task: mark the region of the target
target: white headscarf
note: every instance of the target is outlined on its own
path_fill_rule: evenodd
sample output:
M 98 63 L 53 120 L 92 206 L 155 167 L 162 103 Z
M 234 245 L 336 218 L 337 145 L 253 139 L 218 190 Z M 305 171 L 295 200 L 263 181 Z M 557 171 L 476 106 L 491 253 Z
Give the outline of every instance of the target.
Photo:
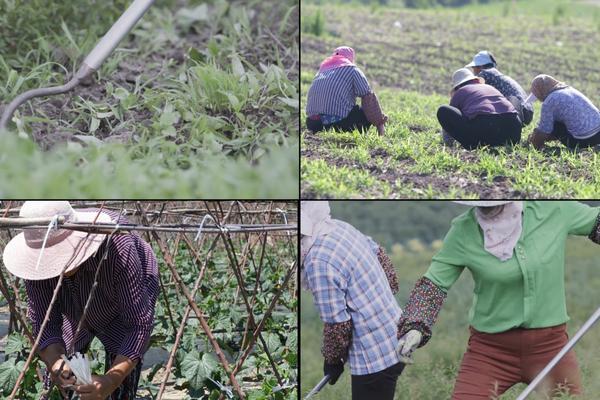
M 506 261 L 512 257 L 513 252 L 522 232 L 522 225 L 523 201 L 513 201 L 506 204 L 492 207 L 496 210 L 483 211 L 483 209 L 489 207 L 477 207 L 475 211 L 475 215 L 484 235 L 484 246 L 487 251 L 502 261 Z
M 303 265 L 305 257 L 316 240 L 319 236 L 328 234 L 335 229 L 335 225 L 331 219 L 329 203 L 326 201 L 301 201 L 300 213 L 301 247 L 301 271 L 302 269 L 301 283 L 303 288 L 307 290 L 305 275 Z

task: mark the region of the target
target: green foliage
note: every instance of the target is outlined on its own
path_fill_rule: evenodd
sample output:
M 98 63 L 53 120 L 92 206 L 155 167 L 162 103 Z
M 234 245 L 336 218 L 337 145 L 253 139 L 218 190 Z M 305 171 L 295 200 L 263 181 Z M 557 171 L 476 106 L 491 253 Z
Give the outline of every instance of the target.
M 298 178 L 298 41 L 297 4 L 294 0 L 258 2 L 214 0 L 209 2 L 163 0 L 156 3 L 98 72 L 96 80 L 78 88 L 69 96 L 33 100 L 14 115 L 12 130 L 2 136 L 3 148 L 12 149 L 0 156 L 0 165 L 12 165 L 10 175 L 0 183 L 0 191 L 4 196 L 69 197 L 213 197 L 288 198 L 297 196 Z M 130 1 L 102 1 L 102 12 L 89 12 L 99 3 L 2 0 L 0 6 L 0 101 L 4 104 L 27 89 L 62 84 Z M 81 167 L 94 175 L 114 176 L 114 184 L 78 174 Z M 30 181 L 32 185 L 22 185 L 23 179 Z
M 201 354 L 197 351 L 193 351 L 187 354 L 186 354 L 181 364 L 181 368 L 185 376 L 193 389 L 200 389 L 205 386 L 205 381 L 210 377 L 212 373 L 219 365 L 214 356 L 208 353 Z
M 302 26 L 305 33 L 310 33 L 316 36 L 322 36 L 325 31 L 325 19 L 320 9 L 318 9 L 314 14 L 303 17 L 303 22 Z
M 552 20 L 554 25 L 559 25 L 564 17 L 566 13 L 566 10 L 564 5 L 560 4 L 554 9 Z

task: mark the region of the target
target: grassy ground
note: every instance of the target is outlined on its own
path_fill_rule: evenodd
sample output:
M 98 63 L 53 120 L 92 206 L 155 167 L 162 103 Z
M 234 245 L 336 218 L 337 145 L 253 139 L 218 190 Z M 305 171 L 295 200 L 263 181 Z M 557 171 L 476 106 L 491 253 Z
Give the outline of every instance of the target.
M 298 5 L 296 0 L 275 1 L 237 0 L 159 0 L 91 80 L 68 95 L 36 99 L 21 107 L 13 120 L 12 131 L 0 137 L 0 164 L 4 177 L 0 185 L 0 196 L 141 197 L 294 197 L 298 191 Z M 28 89 L 60 84 L 77 69 L 84 57 L 130 2 L 123 0 L 104 2 L 60 2 L 0 0 L 0 109 L 16 95 Z
M 437 400 L 450 398 L 461 359 L 466 347 L 468 336 L 468 321 L 467 312 L 472 300 L 473 283 L 469 273 L 465 272 L 451 289 L 435 326 L 432 339 L 427 345 L 414 353 L 415 364 L 407 367 L 399 379 L 396 394 L 396 400 Z M 598 307 L 597 298 L 589 295 L 600 286 L 600 277 L 596 261 L 599 248 L 587 239 L 575 238 L 568 241 L 566 263 L 567 308 L 571 319 L 567 326 L 571 336 Z M 322 378 L 322 359 L 320 352 L 322 325 L 315 310 L 310 292 L 302 292 L 301 317 L 301 374 L 302 378 L 301 393 L 305 394 Z M 392 258 L 397 270 L 400 283 L 400 292 L 397 297 L 400 305 L 404 306 L 414 282 L 425 272 L 435 251 L 430 247 L 418 252 L 398 248 L 393 253 Z M 600 329 L 597 325 L 576 346 L 575 351 L 582 371 L 585 396 L 576 398 L 580 400 L 596 400 L 600 391 L 600 384 L 596 376 L 600 366 L 596 343 L 600 340 Z M 350 395 L 350 381 L 348 367 L 337 385 L 326 387 L 318 398 L 332 400 L 348 399 Z M 497 400 L 513 400 L 525 388 L 525 384 L 518 384 Z M 541 395 L 533 398 L 542 399 Z
M 385 112 L 391 117 L 385 137 L 379 138 L 373 128 L 368 134 L 327 132 L 314 135 L 303 132 L 301 143 L 302 197 L 349 197 L 434 198 L 471 197 L 494 198 L 514 197 L 535 198 L 593 198 L 599 195 L 600 161 L 596 152 L 589 150 L 573 152 L 555 143 L 542 152 L 530 148 L 525 141 L 539 117 L 539 102 L 533 124 L 523 131 L 521 145 L 505 148 L 470 151 L 443 145 L 435 113 L 440 104 L 447 104 L 452 71 L 465 65 L 479 49 L 490 49 L 495 55 L 501 70 L 528 88 L 532 78 L 539 73 L 547 73 L 567 82 L 584 93 L 596 104 L 600 104 L 600 84 L 589 60 L 600 56 L 600 48 L 594 43 L 600 29 L 600 7 L 558 0 L 554 2 L 540 1 L 479 5 L 457 10 L 439 9 L 421 11 L 359 6 L 303 5 L 302 26 L 306 26 L 319 9 L 325 19 L 324 34 L 319 36 L 303 31 L 301 47 L 302 56 L 301 95 L 304 110 L 307 91 L 320 60 L 338 45 L 351 45 L 357 50 L 357 62 L 378 94 Z

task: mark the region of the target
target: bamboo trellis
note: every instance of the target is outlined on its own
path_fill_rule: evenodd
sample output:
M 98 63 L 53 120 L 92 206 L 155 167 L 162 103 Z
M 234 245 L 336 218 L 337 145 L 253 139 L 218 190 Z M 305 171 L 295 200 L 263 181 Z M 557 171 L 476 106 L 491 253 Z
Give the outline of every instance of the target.
M 159 272 L 161 295 L 158 300 L 162 302 L 175 337 L 156 399 L 162 399 L 166 389 L 177 349 L 189 319 L 193 315 L 198 321 L 227 376 L 233 390 L 239 398 L 245 399 L 244 387 L 236 376 L 249 356 L 258 345 L 265 354 L 280 388 L 295 389 L 297 383 L 284 381 L 264 338 L 263 331 L 282 295 L 289 290 L 296 299 L 297 294 L 296 275 L 298 202 L 207 202 L 158 202 L 107 201 L 103 202 L 71 202 L 74 208 L 95 208 L 117 211 L 129 221 L 125 224 L 86 224 L 67 222 L 61 217 L 56 222 L 57 228 L 107 234 L 107 241 L 113 236 L 136 231 L 152 244 L 161 263 L 171 273 L 170 281 L 164 282 Z M 216 249 L 224 251 L 228 261 L 227 274 L 237 283 L 236 300 L 246 312 L 246 321 L 242 329 L 239 356 L 230 364 L 222 350 L 206 315 L 194 299 Z M 15 399 L 28 367 L 32 361 L 41 336 L 33 337 L 25 321 L 23 299 L 19 298 L 20 279 L 7 279 L 4 269 L 0 267 L 0 291 L 8 302 L 10 313 L 9 331 L 20 331 L 25 335 L 32 346 L 29 356 L 9 398 Z M 269 245 L 274 240 L 285 248 L 285 255 L 278 255 L 284 270 L 283 279 L 275 285 L 269 304 L 260 320 L 256 320 L 254 312 Z M 4 201 L 0 213 L 0 246 L 4 246 L 17 230 L 30 229 L 46 229 L 51 219 L 25 219 L 17 217 L 21 203 Z M 174 260 L 183 247 L 197 269 L 193 287 L 188 287 L 181 277 Z M 173 307 L 164 289 L 171 286 L 187 304 L 182 319 L 177 322 L 173 316 Z M 54 295 L 42 327 L 46 324 L 62 281 L 66 265 L 59 278 Z M 253 290 L 246 290 L 245 277 L 251 270 L 256 279 Z M 78 327 L 80 329 L 94 293 L 93 288 Z M 222 390 L 221 399 L 232 394 L 227 387 L 219 385 Z M 210 243 L 206 252 L 204 242 Z M 43 374 L 38 370 L 37 375 L 41 379 Z

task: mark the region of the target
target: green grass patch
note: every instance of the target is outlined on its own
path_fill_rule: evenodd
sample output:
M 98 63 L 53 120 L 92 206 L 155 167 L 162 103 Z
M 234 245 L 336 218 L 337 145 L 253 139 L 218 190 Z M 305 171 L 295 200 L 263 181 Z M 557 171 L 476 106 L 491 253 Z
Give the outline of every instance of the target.
M 468 197 L 501 198 L 592 198 L 600 196 L 600 161 L 593 149 L 574 152 L 554 143 L 545 151 L 537 151 L 527 145 L 526 140 L 539 118 L 540 106 L 538 101 L 533 123 L 523 130 L 521 144 L 510 147 L 467 151 L 459 147 L 448 147 L 443 144 L 436 115 L 438 106 L 448 103 L 451 77 L 454 70 L 465 65 L 477 51 L 486 48 L 494 52 L 502 71 L 512 76 L 527 89 L 532 78 L 543 71 L 565 81 L 584 93 L 596 104 L 600 104 L 600 84 L 593 73 L 588 73 L 588 54 L 600 55 L 600 48 L 595 44 L 596 30 L 591 20 L 577 17 L 577 24 L 554 25 L 542 16 L 534 15 L 535 9 L 524 9 L 523 14 L 508 16 L 493 16 L 482 11 L 488 6 L 455 9 L 411 10 L 389 7 L 374 10 L 356 5 L 347 8 L 326 4 L 321 6 L 307 5 L 308 13 L 320 8 L 328 17 L 328 27 L 336 34 L 320 37 L 305 33 L 302 38 L 302 72 L 301 76 L 302 122 L 305 118 L 304 106 L 308 89 L 321 59 L 340 44 L 357 48 L 357 61 L 380 99 L 384 111 L 390 118 L 385 137 L 378 137 L 373 128 L 367 134 L 353 133 L 323 132 L 313 135 L 304 130 L 305 139 L 301 141 L 302 156 L 312 161 L 323 160 L 328 165 L 354 165 L 353 174 L 366 170 L 378 183 L 392 183 L 390 197 L 450 197 L 458 194 Z M 302 192 L 319 197 L 339 197 L 323 181 L 334 181 L 332 169 L 323 168 L 320 175 L 303 175 Z M 371 191 L 363 189 L 350 193 L 351 197 L 373 197 Z M 350 22 L 359 18 L 363 21 L 359 26 Z
M 14 116 L 6 147 L 14 151 L 2 154 L 2 164 L 16 166 L 10 168 L 15 179 L 35 175 L 38 182 L 55 180 L 49 173 L 60 173 L 70 183 L 59 191 L 54 186 L 41 184 L 24 188 L 20 180 L 2 179 L 0 190 L 6 196 L 70 197 L 77 196 L 130 197 L 205 196 L 294 198 L 298 193 L 298 109 L 299 103 L 298 44 L 298 4 L 294 0 L 276 1 L 237 0 L 183 1 L 163 0 L 156 3 L 91 80 L 68 95 L 36 99 L 22 106 Z M 103 3 L 101 11 L 91 12 L 89 3 L 79 1 L 60 4 L 30 1 L 2 1 L 0 8 L 0 54 L 0 103 L 6 103 L 19 93 L 32 88 L 62 84 L 130 2 L 116 0 Z M 83 167 L 97 169 L 110 182 L 90 192 L 98 184 L 85 182 L 85 175 L 73 172 Z M 43 160 L 44 167 L 33 171 L 34 160 Z M 15 169 L 28 161 L 29 167 L 20 173 Z M 22 145 L 29 140 L 34 146 Z

